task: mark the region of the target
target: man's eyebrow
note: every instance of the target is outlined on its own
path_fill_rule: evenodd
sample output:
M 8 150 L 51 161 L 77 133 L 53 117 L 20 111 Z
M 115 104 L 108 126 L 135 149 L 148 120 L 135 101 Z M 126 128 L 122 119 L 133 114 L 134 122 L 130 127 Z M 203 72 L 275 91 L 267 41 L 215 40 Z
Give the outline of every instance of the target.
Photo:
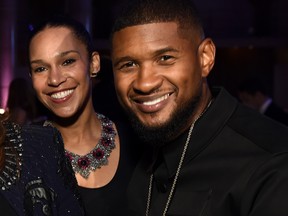
M 123 57 L 122 57 L 115 59 L 115 63 L 113 65 L 114 67 L 121 63 L 121 62 L 130 61 L 133 59 L 131 56 L 125 56 Z
M 152 52 L 153 56 L 158 56 L 168 52 L 178 52 L 180 51 L 176 49 L 171 47 L 164 47 L 166 48 L 162 48 L 158 50 L 156 50 Z M 129 61 L 130 61 L 136 58 L 134 58 L 130 56 L 124 56 L 116 59 L 114 64 L 113 65 L 113 66 L 117 66 L 120 62 Z
M 176 49 L 171 47 L 166 47 L 155 51 L 154 54 L 156 56 L 169 52 L 178 52 L 180 51 Z

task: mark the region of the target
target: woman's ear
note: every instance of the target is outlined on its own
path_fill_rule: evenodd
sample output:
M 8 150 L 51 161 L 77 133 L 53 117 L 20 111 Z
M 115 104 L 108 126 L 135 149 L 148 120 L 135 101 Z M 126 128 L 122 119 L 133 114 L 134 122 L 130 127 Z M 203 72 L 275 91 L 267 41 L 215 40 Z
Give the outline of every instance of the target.
M 216 48 L 214 42 L 209 38 L 205 38 L 201 43 L 198 49 L 198 54 L 200 58 L 200 61 L 202 69 L 202 75 L 203 77 L 207 77 L 212 69 L 214 65 L 215 61 Z
M 90 77 L 96 77 L 98 73 L 100 70 L 100 57 L 98 52 L 93 52 L 92 55 L 90 66 Z

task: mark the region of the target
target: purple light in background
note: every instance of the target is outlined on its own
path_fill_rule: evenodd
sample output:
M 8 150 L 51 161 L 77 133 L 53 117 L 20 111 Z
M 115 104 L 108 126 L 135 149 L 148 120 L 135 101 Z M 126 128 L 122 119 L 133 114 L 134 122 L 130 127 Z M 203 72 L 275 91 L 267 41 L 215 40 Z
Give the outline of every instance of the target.
M 29 24 L 28 27 L 29 30 L 32 31 L 34 30 L 34 28 L 32 24 Z
M 9 0 L 1 0 L 0 15 L 1 38 L 0 45 L 0 89 L 0 106 L 5 109 L 8 95 L 9 85 L 11 81 L 14 77 L 14 71 L 15 61 L 14 63 L 15 55 L 15 24 L 17 12 L 17 4 L 21 1 Z
M 11 53 L 6 50 L 2 55 L 2 59 L 1 65 L 2 63 L 1 80 L 1 106 L 2 108 L 6 108 L 6 103 L 8 96 L 9 85 L 12 79 L 12 75 L 13 75 L 11 64 L 10 65 L 11 59 Z
M 13 78 L 13 73 L 14 57 L 15 53 L 14 52 L 15 49 L 14 26 L 10 24 L 10 28 L 8 28 L 11 32 L 7 32 L 6 39 L 8 40 L 5 40 L 1 41 L 1 45 L 2 49 L 0 61 L 1 69 L 1 96 L 0 100 L 1 104 L 0 103 L 1 108 L 6 108 L 7 98 L 8 98 L 9 86 L 10 83 Z

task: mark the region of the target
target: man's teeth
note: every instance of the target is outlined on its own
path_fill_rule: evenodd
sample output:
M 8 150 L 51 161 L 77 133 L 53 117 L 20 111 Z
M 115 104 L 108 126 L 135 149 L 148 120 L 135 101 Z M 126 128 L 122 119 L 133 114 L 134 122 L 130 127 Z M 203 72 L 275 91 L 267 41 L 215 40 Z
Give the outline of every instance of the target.
M 169 94 L 167 94 L 163 96 L 154 100 L 150 101 L 143 102 L 143 105 L 150 105 L 148 106 L 154 105 L 162 101 L 167 99 L 169 96 Z
M 59 92 L 51 95 L 52 98 L 56 99 L 60 99 L 66 97 L 71 94 L 74 90 L 67 90 L 65 91 Z

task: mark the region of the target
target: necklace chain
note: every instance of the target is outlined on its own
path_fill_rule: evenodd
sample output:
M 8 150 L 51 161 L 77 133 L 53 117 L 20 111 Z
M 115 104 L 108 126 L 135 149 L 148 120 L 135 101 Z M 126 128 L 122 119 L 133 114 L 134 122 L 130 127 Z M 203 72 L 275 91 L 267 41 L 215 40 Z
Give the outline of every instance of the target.
M 173 197 L 174 192 L 176 185 L 182 166 L 186 153 L 187 149 L 189 145 L 194 126 L 196 122 L 205 112 L 208 109 L 212 102 L 212 100 L 211 99 L 207 106 L 203 111 L 193 122 L 190 127 L 188 134 L 182 153 L 177 169 L 168 197 L 164 210 L 162 215 L 165 216 L 167 212 L 170 205 L 171 201 Z M 148 191 L 148 196 L 146 206 L 146 216 L 150 216 L 149 215 L 150 206 L 152 193 L 153 177 L 154 179 L 153 172 L 150 176 Z

